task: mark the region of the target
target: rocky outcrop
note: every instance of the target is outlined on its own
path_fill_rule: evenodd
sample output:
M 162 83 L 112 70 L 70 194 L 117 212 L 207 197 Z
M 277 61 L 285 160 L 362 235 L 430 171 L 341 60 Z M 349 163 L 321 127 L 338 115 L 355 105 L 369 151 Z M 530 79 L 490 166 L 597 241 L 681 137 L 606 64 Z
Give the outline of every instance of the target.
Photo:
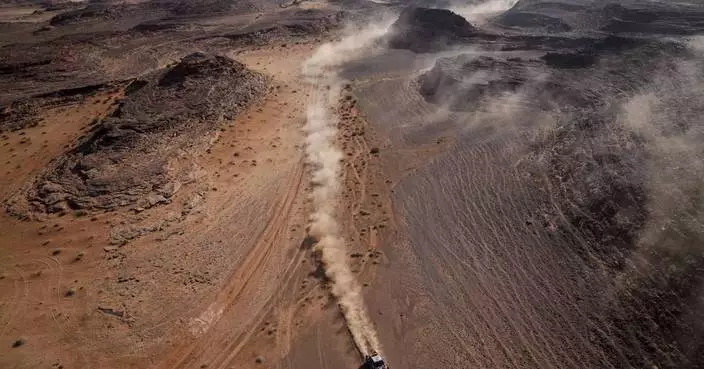
M 400 49 L 407 49 L 417 53 L 436 52 L 452 46 L 464 43 L 476 34 L 476 30 L 467 20 L 453 12 L 445 9 L 415 8 L 407 8 L 400 15 L 396 22 L 392 25 L 388 41 L 389 47 Z
M 25 197 L 33 211 L 53 213 L 80 209 L 84 210 L 109 209 L 132 205 L 143 208 L 166 202 L 178 189 L 182 173 L 175 173 L 172 165 L 179 153 L 203 149 L 220 121 L 233 118 L 265 91 L 267 81 L 264 76 L 249 70 L 242 64 L 224 57 L 195 53 L 184 58 L 174 66 L 132 82 L 126 91 L 126 97 L 113 114 L 95 126 L 76 148 L 57 160 L 32 186 Z
M 690 35 L 704 32 L 704 12 L 687 9 L 640 9 L 637 7 L 629 7 L 618 4 L 609 4 L 593 11 L 601 25 L 600 30 L 615 33 L 629 33 L 652 34 L 681 35 Z
M 698 5 L 679 2 L 648 2 L 633 0 L 618 1 L 568 0 L 555 1 L 521 0 L 516 5 L 494 20 L 495 24 L 505 27 L 527 29 L 540 32 L 554 33 L 572 31 L 596 30 L 616 34 L 671 35 L 690 35 L 704 32 L 704 13 Z
M 275 22 L 264 21 L 222 36 L 230 40 L 233 44 L 242 46 L 253 45 L 264 45 L 275 40 L 279 40 L 284 41 L 288 39 L 293 39 L 325 34 L 331 30 L 339 27 L 343 19 L 343 13 L 339 12 L 334 12 L 311 10 L 293 12 L 288 18 L 278 20 Z
M 77 24 L 90 21 L 111 20 L 119 18 L 125 14 L 129 8 L 126 6 L 114 6 L 103 4 L 92 4 L 84 8 L 70 11 L 59 14 L 53 17 L 50 21 L 50 26 L 63 26 L 73 24 Z
M 597 57 L 594 53 L 588 52 L 558 53 L 550 52 L 542 57 L 548 66 L 559 68 L 583 68 L 591 66 L 595 64 L 597 60 Z
M 498 18 L 497 22 L 506 27 L 524 28 L 531 29 L 540 29 L 549 32 L 566 32 L 572 29 L 570 25 L 558 18 L 536 13 L 517 11 L 508 11 Z
M 8 131 L 14 131 L 29 127 L 35 127 L 41 120 L 39 113 L 43 109 L 72 103 L 82 101 L 87 97 L 100 91 L 117 88 L 120 82 L 91 85 L 73 88 L 62 89 L 46 93 L 39 94 L 12 102 L 6 106 L 0 106 L 0 133 Z

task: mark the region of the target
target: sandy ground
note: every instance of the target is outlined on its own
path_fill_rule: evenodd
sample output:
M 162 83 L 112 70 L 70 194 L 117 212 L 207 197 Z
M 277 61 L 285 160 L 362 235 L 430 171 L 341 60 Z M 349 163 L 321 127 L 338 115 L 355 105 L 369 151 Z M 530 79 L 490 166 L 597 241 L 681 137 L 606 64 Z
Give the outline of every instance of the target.
M 10 368 L 62 367 L 67 368 L 231 368 L 262 367 L 261 363 L 286 368 L 317 366 L 331 368 L 356 365 L 358 358 L 339 312 L 319 278 L 305 237 L 309 208 L 301 131 L 307 92 L 299 68 L 317 45 L 302 44 L 240 52 L 231 56 L 272 77 L 274 87 L 265 99 L 220 129 L 209 151 L 199 156 L 184 154 L 173 161 L 175 166 L 191 168 L 193 181 L 184 184 L 168 205 L 143 210 L 128 210 L 85 216 L 75 213 L 34 222 L 15 220 L 4 214 L 0 220 L 2 256 L 0 260 L 0 294 L 4 297 L 0 306 L 0 340 L 8 348 L 0 350 L 0 366 Z M 84 103 L 48 110 L 39 126 L 9 133 L 2 138 L 1 193 L 4 199 L 37 174 L 53 158 L 68 148 L 89 128 L 92 120 L 111 111 L 120 91 L 88 98 Z M 24 345 L 9 349 L 17 339 Z

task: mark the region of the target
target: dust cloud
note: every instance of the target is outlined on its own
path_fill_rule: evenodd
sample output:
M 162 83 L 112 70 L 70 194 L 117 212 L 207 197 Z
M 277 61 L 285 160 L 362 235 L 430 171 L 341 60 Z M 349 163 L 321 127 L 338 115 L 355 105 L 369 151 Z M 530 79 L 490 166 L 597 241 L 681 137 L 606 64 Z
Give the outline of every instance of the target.
M 695 247 L 704 236 L 704 211 L 700 197 L 704 190 L 701 181 L 704 176 L 704 150 L 700 147 L 704 136 L 704 129 L 699 122 L 699 110 L 704 104 L 704 75 L 701 71 L 701 62 L 680 62 L 665 75 L 655 77 L 652 85 L 629 99 L 623 106 L 619 119 L 620 124 L 640 138 L 648 157 L 644 169 L 649 200 L 648 211 L 650 216 L 649 223 L 642 235 L 640 242 L 642 247 L 668 247 L 671 252 L 700 253 L 702 247 Z M 685 236 L 686 241 L 678 242 L 673 234 Z M 696 47 L 691 47 L 697 54 L 702 52 Z
M 312 169 L 312 198 L 314 209 L 310 222 L 310 235 L 317 240 L 316 251 L 320 252 L 326 275 L 332 281 L 332 292 L 341 308 L 354 341 L 362 354 L 367 355 L 373 350 L 380 351 L 380 345 L 375 329 L 368 316 L 364 303 L 361 289 L 347 262 L 347 252 L 337 216 L 340 184 L 342 152 L 336 147 L 338 118 L 335 112 L 343 81 L 338 76 L 339 69 L 344 63 L 371 51 L 391 23 L 384 21 L 385 25 L 368 26 L 363 29 L 348 30 L 347 36 L 338 41 L 322 45 L 303 66 L 303 73 L 312 89 L 307 110 L 307 122 L 304 128 L 306 136 L 306 158 Z
M 483 23 L 490 17 L 507 10 L 514 6 L 519 0 L 489 0 L 487 1 L 481 1 L 470 4 L 454 5 L 449 9 L 473 23 Z

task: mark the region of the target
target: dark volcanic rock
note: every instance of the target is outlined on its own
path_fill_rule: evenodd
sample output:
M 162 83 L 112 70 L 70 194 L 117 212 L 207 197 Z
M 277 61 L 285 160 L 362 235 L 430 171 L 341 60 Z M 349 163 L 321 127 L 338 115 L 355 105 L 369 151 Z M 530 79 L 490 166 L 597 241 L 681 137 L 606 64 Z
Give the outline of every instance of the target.
M 595 54 L 587 52 L 563 53 L 555 53 L 549 52 L 542 58 L 548 66 L 559 68 L 581 68 L 588 67 L 596 63 L 597 59 Z
M 476 29 L 462 17 L 448 10 L 442 9 L 418 8 L 407 8 L 400 15 L 397 21 L 392 25 L 388 42 L 390 47 L 400 49 L 407 49 L 419 53 L 439 51 L 451 46 L 466 42 L 476 34 Z
M 50 21 L 51 26 L 62 26 L 97 20 L 113 20 L 122 16 L 127 8 L 126 6 L 117 6 L 105 4 L 92 4 L 84 8 L 70 11 L 56 15 Z
M 156 21 L 151 21 L 139 24 L 131 29 L 131 31 L 138 32 L 146 33 L 153 32 L 168 31 L 177 30 L 183 26 L 181 23 L 165 21 L 158 20 Z
M 159 79 L 158 83 L 159 87 L 183 87 L 184 83 L 188 81 L 199 81 L 214 76 L 227 75 L 232 72 L 237 73 L 245 69 L 244 65 L 229 60 L 221 56 L 210 57 L 201 53 L 194 53 L 183 58 L 181 62 L 171 68 Z
M 521 0 L 516 5 L 494 20 L 494 23 L 506 27 L 530 29 L 534 31 L 557 32 L 595 30 L 619 34 L 688 35 L 704 32 L 704 9 L 696 3 L 627 0 L 619 1 L 577 0 L 545 1 L 531 1 Z
M 474 111 L 485 99 L 493 99 L 522 90 L 522 94 L 535 108 L 551 109 L 557 106 L 568 107 L 577 111 L 591 111 L 597 106 L 610 105 L 604 99 L 606 91 L 616 94 L 623 93 L 616 86 L 621 83 L 630 90 L 636 89 L 648 80 L 648 73 L 654 73 L 659 69 L 662 61 L 675 56 L 685 56 L 685 52 L 681 44 L 644 39 L 634 39 L 616 36 L 609 36 L 602 39 L 570 39 L 565 43 L 560 42 L 560 37 L 510 37 L 495 40 L 496 45 L 503 43 L 511 48 L 522 49 L 547 50 L 541 58 L 513 58 L 505 56 L 479 56 L 468 54 L 438 59 L 433 67 L 418 78 L 420 93 L 430 102 L 443 105 L 454 111 Z M 598 112 L 595 116 L 583 117 L 578 120 L 591 125 L 600 122 L 599 115 L 604 112 Z M 536 76 L 548 76 L 536 82 Z M 531 80 L 527 90 L 523 87 Z M 606 85 L 601 81 L 610 81 Z
M 168 9 L 170 13 L 176 16 L 182 16 L 186 17 L 218 14 L 233 12 L 244 13 L 262 10 L 267 2 L 262 0 L 256 1 L 243 0 L 239 1 L 223 0 L 153 0 L 150 5 L 157 8 Z
M 506 27 L 511 27 L 535 29 L 541 29 L 548 32 L 564 32 L 569 31 L 573 28 L 568 24 L 558 18 L 542 14 L 517 11 L 511 10 L 501 15 L 497 20 L 498 23 Z
M 306 9 L 308 10 L 286 11 L 285 16 L 275 19 L 265 19 L 235 32 L 225 34 L 221 36 L 229 39 L 232 43 L 243 46 L 250 45 L 264 45 L 275 40 L 282 40 L 300 38 L 311 36 L 319 36 L 327 32 L 340 26 L 344 15 L 342 12 L 333 12 L 324 10 Z
M 195 53 L 184 58 L 172 68 L 154 73 L 132 83 L 127 89 L 126 98 L 112 115 L 99 123 L 77 147 L 59 159 L 34 183 L 27 196 L 33 210 L 52 213 L 76 209 L 109 209 L 136 204 L 144 208 L 163 202 L 162 196 L 170 196 L 169 188 L 191 174 L 185 167 L 179 174 L 170 169 L 178 154 L 202 149 L 206 146 L 210 135 L 223 119 L 231 119 L 264 92 L 267 82 L 265 77 L 249 70 L 242 64 L 224 57 Z M 14 213 L 22 213 L 15 208 Z
M 504 27 L 523 29 L 527 29 L 533 32 L 537 31 L 552 32 L 565 32 L 573 29 L 567 19 L 570 19 L 570 15 L 586 9 L 586 1 L 534 1 L 520 0 L 510 9 L 494 19 L 494 23 Z
M 28 101 L 17 101 L 8 106 L 0 107 L 0 133 L 7 131 L 16 131 L 28 127 L 32 127 L 39 124 L 39 119 L 37 116 L 37 109 L 36 105 Z
M 615 33 L 660 34 L 667 35 L 690 35 L 704 32 L 704 10 L 700 7 L 684 6 L 680 4 L 631 2 L 626 4 L 614 3 L 591 9 L 588 13 L 594 20 L 595 25 L 599 30 Z
M 29 62 L 11 63 L 0 63 L 0 74 L 23 74 L 30 73 L 30 70 L 34 67 L 46 65 L 51 63 L 51 60 L 45 59 L 46 60 L 33 61 Z
M 40 121 L 38 114 L 41 110 L 50 107 L 65 105 L 82 101 L 88 96 L 92 95 L 100 91 L 104 91 L 108 89 L 115 88 L 119 83 L 105 83 L 72 88 L 62 89 L 46 93 L 39 94 L 12 102 L 6 106 L 0 105 L 0 132 L 21 130 L 20 129 L 36 126 Z

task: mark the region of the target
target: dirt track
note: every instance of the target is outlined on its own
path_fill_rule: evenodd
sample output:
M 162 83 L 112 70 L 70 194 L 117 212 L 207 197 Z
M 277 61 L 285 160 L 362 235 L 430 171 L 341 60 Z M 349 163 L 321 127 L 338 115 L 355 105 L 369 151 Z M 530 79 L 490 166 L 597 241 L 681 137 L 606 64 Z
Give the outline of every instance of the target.
M 273 76 L 275 87 L 265 100 L 252 107 L 220 132 L 206 155 L 182 158 L 195 169 L 196 182 L 185 184 L 171 204 L 132 215 L 120 212 L 90 218 L 68 215 L 35 224 L 15 221 L 3 216 L 3 262 L 2 294 L 16 297 L 3 302 L 3 339 L 8 342 L 21 335 L 27 342 L 25 348 L 1 359 L 6 363 L 24 363 L 28 368 L 59 363 L 65 367 L 144 367 L 145 361 L 156 367 L 256 367 L 255 357 L 296 367 L 314 360 L 336 368 L 342 360 L 356 362 L 356 356 L 346 342 L 344 326 L 325 291 L 318 284 L 305 240 L 308 205 L 300 132 L 306 89 L 299 78 L 300 66 L 316 45 L 306 44 L 285 48 L 238 53 L 235 57 L 252 68 Z M 8 160 L 3 169 L 14 174 L 3 178 L 5 195 L 35 173 L 88 126 L 95 115 L 110 108 L 102 103 L 104 95 L 66 112 L 77 123 L 71 126 L 47 119 L 38 127 L 8 134 Z M 300 338 L 308 336 L 317 337 L 315 359 L 301 354 Z M 40 152 L 31 149 L 40 147 L 41 132 L 53 133 Z M 126 235 L 129 242 L 111 244 L 111 237 Z M 70 287 L 77 291 L 71 296 L 64 296 Z M 341 344 L 328 338 L 332 336 L 342 338 Z M 39 322 L 28 331 L 29 321 Z M 31 143 L 18 143 L 25 137 Z M 97 356 L 98 351 L 112 354 Z M 81 259 L 73 261 L 81 251 Z

